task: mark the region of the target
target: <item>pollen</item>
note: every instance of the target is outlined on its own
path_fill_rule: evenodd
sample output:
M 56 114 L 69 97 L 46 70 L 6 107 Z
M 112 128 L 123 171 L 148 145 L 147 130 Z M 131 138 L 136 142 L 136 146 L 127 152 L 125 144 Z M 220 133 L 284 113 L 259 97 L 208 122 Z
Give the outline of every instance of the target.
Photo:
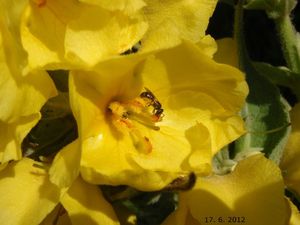
M 137 123 L 142 125 L 150 129 L 158 131 L 160 130 L 160 127 L 156 124 L 161 121 L 163 117 L 163 110 L 161 104 L 150 90 L 145 88 L 147 90 L 143 92 L 139 96 L 129 101 L 119 102 L 121 101 L 115 101 L 111 102 L 108 106 L 111 122 L 117 131 L 121 132 L 124 135 L 129 135 L 136 149 L 146 154 L 152 152 L 152 147 L 151 140 L 147 137 L 143 135 L 139 129 L 137 129 Z

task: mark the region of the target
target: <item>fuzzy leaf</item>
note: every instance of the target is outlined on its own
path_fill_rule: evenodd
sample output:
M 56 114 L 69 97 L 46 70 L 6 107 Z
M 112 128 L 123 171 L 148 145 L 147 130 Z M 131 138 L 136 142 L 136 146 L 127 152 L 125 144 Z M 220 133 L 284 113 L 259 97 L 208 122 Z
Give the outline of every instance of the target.
M 299 80 L 300 75 L 289 70 L 288 68 L 284 67 L 276 67 L 271 65 L 267 63 L 255 62 L 254 64 L 255 68 L 259 71 L 260 74 L 266 77 L 274 84 L 284 86 L 290 88 L 297 97 L 300 97 L 300 78 Z
M 265 10 L 268 16 L 273 19 L 276 19 L 283 16 L 289 15 L 296 5 L 297 4 L 297 0 L 248 0 L 246 5 L 245 6 L 246 9 L 260 9 Z
M 246 103 L 242 113 L 246 125 L 247 133 L 238 140 L 236 144 L 235 153 L 252 150 L 262 150 L 266 155 L 268 157 L 277 163 L 279 163 L 280 159 L 290 131 L 290 127 L 289 106 L 282 98 L 276 86 L 259 72 L 253 65 L 248 55 L 244 41 L 243 30 L 243 11 L 240 4 L 236 18 L 236 39 L 238 43 L 240 66 L 245 73 L 247 82 L 249 86 L 249 94 L 246 100 Z

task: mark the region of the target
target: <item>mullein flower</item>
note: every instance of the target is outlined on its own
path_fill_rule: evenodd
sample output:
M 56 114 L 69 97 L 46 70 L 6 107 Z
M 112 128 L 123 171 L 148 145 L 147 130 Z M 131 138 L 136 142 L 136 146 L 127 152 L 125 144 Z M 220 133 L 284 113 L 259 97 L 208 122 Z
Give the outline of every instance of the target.
M 100 60 L 112 56 L 117 55 L 128 49 L 140 40 L 148 27 L 141 14 L 127 15 L 120 11 L 111 12 L 103 8 L 77 1 L 67 0 L 60 1 L 48 0 L 37 1 L 31 0 L 24 14 L 22 30 L 22 42 L 29 55 L 29 64 L 31 68 L 42 67 L 46 67 L 52 69 L 57 69 L 80 66 L 92 66 Z
M 271 161 L 265 158 L 261 153 L 247 158 L 239 162 L 232 173 L 223 176 L 215 175 L 203 178 L 198 178 L 194 188 L 188 192 L 180 193 L 179 204 L 179 208 L 170 215 L 162 225 L 197 225 L 209 223 L 217 223 L 228 224 L 237 223 L 261 225 L 270 224 L 279 225 L 288 224 L 290 213 L 288 205 L 284 197 L 284 185 L 280 169 Z
M 179 43 L 183 38 L 195 42 L 204 36 L 208 23 L 217 2 L 216 0 L 206 1 L 202 0 L 194 1 L 183 0 L 177 1 L 172 1 L 150 0 L 146 1 L 138 0 L 132 1 L 120 0 L 116 1 L 98 0 L 83 0 L 79 1 L 65 0 L 60 1 L 48 0 L 30 0 L 22 21 L 22 42 L 29 55 L 29 66 L 32 68 L 46 67 L 48 69 L 69 69 L 81 67 L 91 67 L 95 65 L 99 62 L 126 52 L 127 50 L 132 48 L 135 44 L 141 41 L 143 51 L 147 51 L 174 46 Z
M 139 9 L 145 18 L 148 25 L 148 29 L 142 39 L 142 51 L 150 51 L 157 49 L 171 47 L 179 44 L 182 39 L 189 40 L 196 43 L 203 37 L 205 36 L 205 32 L 208 25 L 209 19 L 212 15 L 217 3 L 215 0 L 207 1 L 203 0 L 193 1 L 182 0 L 176 1 L 148 0 L 137 0 L 133 1 L 121 0 L 114 1 L 100 0 L 80 0 L 83 2 L 94 4 L 112 11 L 116 10 L 120 10 L 128 14 L 138 12 Z
M 5 222 L 6 224 L 15 225 L 27 225 L 39 224 L 52 210 L 59 202 L 60 196 L 62 193 L 60 189 L 50 182 L 44 170 L 32 165 L 35 163 L 32 159 L 24 158 L 19 161 L 10 163 L 9 163 L 5 169 L 0 172 L 0 190 L 1 196 L 0 207 L 1 211 L 0 216 L 0 220 Z
M 21 144 L 24 138 L 31 129 L 39 120 L 41 116 L 39 111 L 43 105 L 48 99 L 56 94 L 56 89 L 51 79 L 45 71 L 30 70 L 26 70 L 27 60 L 27 56 L 21 45 L 19 31 L 21 14 L 27 1 L 0 1 L 0 66 L 1 70 L 0 83 L 0 147 L 0 161 L 3 165 L 10 160 L 18 160 L 22 158 L 21 148 Z
M 300 224 L 300 213 L 297 207 L 289 200 L 287 200 L 288 203 L 291 209 L 291 216 L 289 221 L 289 225 L 296 225 Z
M 238 70 L 232 67 L 216 63 L 197 46 L 189 42 L 185 42 L 173 48 L 158 52 L 154 55 L 132 55 L 124 58 L 120 57 L 100 63 L 93 71 L 71 71 L 70 76 L 70 96 L 71 107 L 78 124 L 81 149 L 80 170 L 84 180 L 91 183 L 117 185 L 126 184 L 141 190 L 160 190 L 178 176 L 194 171 L 198 174 L 206 175 L 211 172 L 211 159 L 215 153 L 244 133 L 243 121 L 237 114 L 243 104 L 248 91 L 243 74 Z
M 131 1 L 125 0 L 78 0 L 81 2 L 87 3 L 92 5 L 96 5 L 108 10 L 113 11 L 114 11 L 118 10 L 123 12 L 128 15 L 136 13 L 139 10 L 146 5 L 145 1 L 143 0 L 129 0 Z
M 1 211 L 0 216 L 0 220 L 7 224 L 14 225 L 63 224 L 58 221 L 64 221 L 64 225 L 68 223 L 74 225 L 79 225 L 83 224 L 90 225 L 96 224 L 119 225 L 119 223 L 111 205 L 103 197 L 99 187 L 86 183 L 78 176 L 70 187 L 61 189 L 49 181 L 49 176 L 42 163 L 38 163 L 28 158 L 24 158 L 17 162 L 10 163 L 5 169 L 0 172 L 0 190 L 1 196 L 0 207 Z
M 291 122 L 292 130 L 286 146 L 284 152 L 281 162 L 280 166 L 283 172 L 283 176 L 285 181 L 285 183 L 290 190 L 294 192 L 299 196 L 300 194 L 300 167 L 299 163 L 300 157 L 300 116 L 299 118 L 300 112 L 300 105 L 298 102 L 293 108 L 290 113 L 291 117 Z
M 64 208 L 67 212 L 70 219 L 73 225 L 80 225 L 84 224 L 89 225 L 97 224 L 114 225 L 119 225 L 119 222 L 115 213 L 111 205 L 105 200 L 99 187 L 95 185 L 89 184 L 84 181 L 79 177 L 78 177 L 71 186 L 66 193 L 61 199 L 61 203 Z

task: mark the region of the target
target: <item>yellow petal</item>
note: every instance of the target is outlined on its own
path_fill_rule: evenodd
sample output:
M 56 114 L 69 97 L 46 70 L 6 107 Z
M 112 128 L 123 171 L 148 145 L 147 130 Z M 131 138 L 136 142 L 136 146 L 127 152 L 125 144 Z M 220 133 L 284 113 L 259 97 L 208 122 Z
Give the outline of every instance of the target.
M 234 220 L 239 220 L 246 224 L 264 225 L 269 224 L 280 225 L 285 224 L 289 217 L 289 211 L 284 198 L 284 185 L 279 168 L 272 162 L 264 157 L 263 155 L 259 154 L 250 157 L 244 160 L 240 161 L 233 172 L 224 176 L 218 176 L 216 175 L 211 177 L 198 179 L 195 189 L 185 194 L 188 200 L 188 205 L 191 211 L 192 216 L 201 223 L 205 224 L 206 217 L 211 216 L 217 221 L 219 217 L 223 220 L 222 224 L 233 224 L 229 221 L 231 217 L 239 217 Z
M 51 166 L 49 172 L 50 177 L 50 181 L 55 184 L 59 187 L 61 188 L 65 188 L 70 187 L 73 182 L 77 177 L 79 173 L 80 161 L 81 154 L 79 146 L 78 140 L 76 140 L 66 146 L 60 151 L 57 153 Z
M 40 118 L 40 109 L 48 99 L 56 94 L 56 90 L 54 84 L 46 72 L 42 71 L 30 71 L 26 70 L 26 63 L 27 61 L 26 54 L 21 45 L 20 40 L 19 27 L 21 12 L 24 6 L 25 2 L 5 1 L 0 1 L 0 8 L 0 68 L 1 72 L 0 81 L 0 128 L 1 132 L 0 143 L 1 150 L 0 155 L 0 162 L 3 163 L 21 158 L 21 144 L 23 139 Z
M 21 158 L 21 143 L 30 130 L 37 124 L 41 116 L 39 111 L 48 99 L 56 94 L 56 90 L 52 81 L 45 72 L 33 72 L 24 77 L 14 76 L 7 70 L 2 67 L 2 75 L 0 78 L 0 106 L 1 110 L 0 113 L 0 128 L 1 132 L 0 137 L 0 144 L 1 148 L 0 159 L 2 163 L 12 160 L 16 160 Z M 1 69 L 1 62 L 0 67 Z
M 0 66 L 2 72 L 0 80 L 0 109 L 1 107 L 0 116 L 0 120 L 10 123 L 12 122 L 16 122 L 18 118 L 23 117 L 30 116 L 39 113 L 41 108 L 49 98 L 55 96 L 57 92 L 54 84 L 51 79 L 46 72 L 39 71 L 31 72 L 26 76 L 21 78 L 17 75 L 13 74 L 0 63 L 4 67 Z
M 223 39 L 217 40 L 217 47 L 218 49 L 215 55 L 214 54 L 214 58 L 217 62 L 227 64 L 235 67 L 238 68 L 238 57 L 236 44 L 233 38 L 225 38 Z
M 176 101 L 169 97 L 169 99 L 163 99 L 167 97 L 162 95 L 162 100 L 163 104 L 168 104 L 168 107 L 177 109 L 186 108 L 187 105 L 192 104 L 193 107 L 202 109 L 202 111 L 211 111 L 212 116 L 237 114 L 244 102 L 245 98 L 248 93 L 248 88 L 243 73 L 233 67 L 216 63 L 208 57 L 198 48 L 194 45 L 188 42 L 184 43 L 174 48 L 158 53 L 155 60 L 149 61 L 149 65 L 146 65 L 144 82 L 150 85 L 151 89 L 159 93 L 164 91 L 163 95 L 169 95 L 167 94 L 178 95 Z M 188 99 L 184 98 L 189 92 L 194 92 L 199 90 L 195 97 Z M 169 87 L 169 92 L 165 91 L 167 84 Z M 150 68 L 155 65 L 156 67 Z
M 23 44 L 28 53 L 30 67 L 35 68 L 44 67 L 52 69 L 65 68 L 65 69 L 83 66 L 87 67 L 92 66 L 105 59 L 118 55 L 130 48 L 140 40 L 147 29 L 147 25 L 140 13 L 130 16 L 125 14 L 120 11 L 110 11 L 97 6 L 70 0 L 56 1 L 51 1 L 44 1 L 44 4 L 40 5 L 32 3 L 24 16 L 22 26 L 22 38 Z
M 9 123 L 1 122 L 0 120 L 0 161 L 3 165 L 11 160 L 18 160 L 22 158 L 21 146 L 23 140 L 32 128 L 38 122 L 40 118 L 40 114 L 38 113 L 31 116 L 24 117 L 18 118 L 20 119 L 13 123 Z
M 149 24 L 149 28 L 142 41 L 142 51 L 146 51 L 170 47 L 179 44 L 181 40 L 186 39 L 197 43 L 205 34 L 209 20 L 215 8 L 217 1 L 213 0 L 208 1 L 206 0 L 170 0 L 166 1 L 156 0 L 148 0 L 146 2 L 147 6 L 143 8 L 144 14 Z
M 0 1 L 0 19 L 1 41 L 1 54 L 3 54 L 2 51 L 7 53 L 7 60 L 5 60 L 8 66 L 12 71 L 16 71 L 20 73 L 26 63 L 26 54 L 21 45 L 20 38 L 20 22 L 22 13 L 28 2 L 25 0 L 13 0 L 9 1 Z M 2 62 L 2 58 L 0 61 Z
M 119 12 L 110 12 L 97 7 L 89 7 L 76 19 L 71 21 L 68 25 L 66 30 L 65 45 L 66 56 L 70 61 L 73 60 L 82 61 L 90 66 L 94 65 L 100 61 L 117 55 L 129 49 L 141 39 L 147 28 L 147 25 L 140 14 L 130 17 Z M 83 47 L 82 43 L 89 43 Z
M 64 53 L 64 47 L 65 25 L 63 21 L 56 17 L 52 10 L 43 6 L 39 6 L 34 3 L 30 1 L 31 5 L 27 7 L 26 11 L 23 16 L 22 20 L 21 29 L 21 33 L 22 43 L 24 47 L 28 54 L 28 62 L 30 68 L 40 68 L 45 67 L 49 69 L 59 69 L 59 67 L 63 66 L 67 67 L 66 63 L 63 59 Z M 64 10 L 64 12 L 68 12 L 70 10 L 70 6 L 68 10 Z M 54 1 L 49 1 L 52 6 Z
M 180 127 L 182 123 L 181 129 L 186 129 L 198 123 L 206 127 L 212 139 L 211 142 L 213 152 L 215 152 L 225 145 L 234 140 L 244 132 L 243 123 L 240 117 L 236 116 L 237 113 L 241 108 L 248 93 L 248 88 L 243 75 L 240 71 L 227 65 L 217 64 L 208 57 L 203 54 L 201 50 L 189 43 L 185 43 L 177 47 L 157 54 L 157 59 L 148 60 L 144 67 L 143 74 L 144 83 L 154 91 L 164 107 L 167 115 L 170 119 L 169 124 L 173 121 L 174 127 Z M 207 142 L 207 136 L 203 135 L 203 142 Z M 164 120 L 168 119 L 166 116 Z
M 197 45 L 202 51 L 202 52 L 211 58 L 213 57 L 213 56 L 217 51 L 218 46 L 217 45 L 216 41 L 209 35 L 205 35 L 198 43 L 197 41 Z
M 84 224 L 89 225 L 99 224 L 112 225 L 119 225 L 119 223 L 111 205 L 106 201 L 102 195 L 100 188 L 97 186 L 86 183 L 79 177 L 75 181 L 71 187 L 61 200 L 62 204 L 67 211 L 72 222 L 72 225 L 80 225 Z
M 1 195 L 0 202 L 0 207 L 1 211 L 0 216 L 0 221 L 5 221 L 6 224 L 15 225 L 29 225 L 38 224 L 45 218 L 47 214 L 51 212 L 58 203 L 60 196 L 60 192 L 58 188 L 49 181 L 48 176 L 44 170 L 33 166 L 34 161 L 30 159 L 25 158 L 15 163 L 10 163 L 5 169 L 0 172 L 0 191 Z
M 288 187 L 294 191 L 299 195 L 300 193 L 300 164 L 299 166 L 300 155 L 300 104 L 296 104 L 293 108 L 290 115 L 291 115 L 291 122 L 292 130 L 285 149 L 284 152 L 281 162 L 280 166 L 283 172 L 283 175 L 285 182 Z
M 9 15 L 1 20 L 8 12 L 1 15 L 0 30 L 0 68 L 1 72 L 0 83 L 0 120 L 7 122 L 13 122 L 18 118 L 22 116 L 28 116 L 32 114 L 37 113 L 48 98 L 53 97 L 56 93 L 55 87 L 52 81 L 46 72 L 42 71 L 24 71 L 26 60 L 25 52 L 22 48 L 19 39 L 18 33 L 9 25 L 14 22 L 9 20 Z M 3 7 L 1 3 L 1 9 Z
M 300 213 L 298 209 L 290 200 L 286 200 L 288 203 L 291 209 L 291 216 L 289 221 L 289 225 L 299 225 L 300 223 Z
M 146 5 L 144 1 L 142 0 L 79 0 L 82 2 L 88 3 L 90 4 L 97 5 L 101 7 L 109 10 L 114 11 L 118 10 L 126 13 L 127 14 L 132 14 L 136 12 Z
M 49 214 L 47 216 L 39 225 L 72 225 L 71 221 L 67 213 L 60 203 L 59 205 L 57 205 L 53 211 Z

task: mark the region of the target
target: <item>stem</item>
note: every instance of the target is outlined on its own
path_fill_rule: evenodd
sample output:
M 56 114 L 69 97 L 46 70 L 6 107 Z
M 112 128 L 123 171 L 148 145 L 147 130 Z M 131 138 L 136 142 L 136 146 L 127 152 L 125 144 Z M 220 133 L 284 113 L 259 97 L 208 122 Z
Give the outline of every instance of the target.
M 289 15 L 284 16 L 274 20 L 276 25 L 277 31 L 278 31 L 282 49 L 288 68 L 292 71 L 299 74 L 300 77 L 300 50 L 297 44 L 297 33 L 292 23 L 291 19 Z
M 234 18 L 234 39 L 236 40 L 237 44 L 237 51 L 239 62 L 239 69 L 245 72 L 247 69 L 247 63 L 245 62 L 250 61 L 250 60 L 247 49 L 246 48 L 243 25 L 244 25 L 243 18 L 243 8 L 244 0 L 239 0 L 236 6 Z

